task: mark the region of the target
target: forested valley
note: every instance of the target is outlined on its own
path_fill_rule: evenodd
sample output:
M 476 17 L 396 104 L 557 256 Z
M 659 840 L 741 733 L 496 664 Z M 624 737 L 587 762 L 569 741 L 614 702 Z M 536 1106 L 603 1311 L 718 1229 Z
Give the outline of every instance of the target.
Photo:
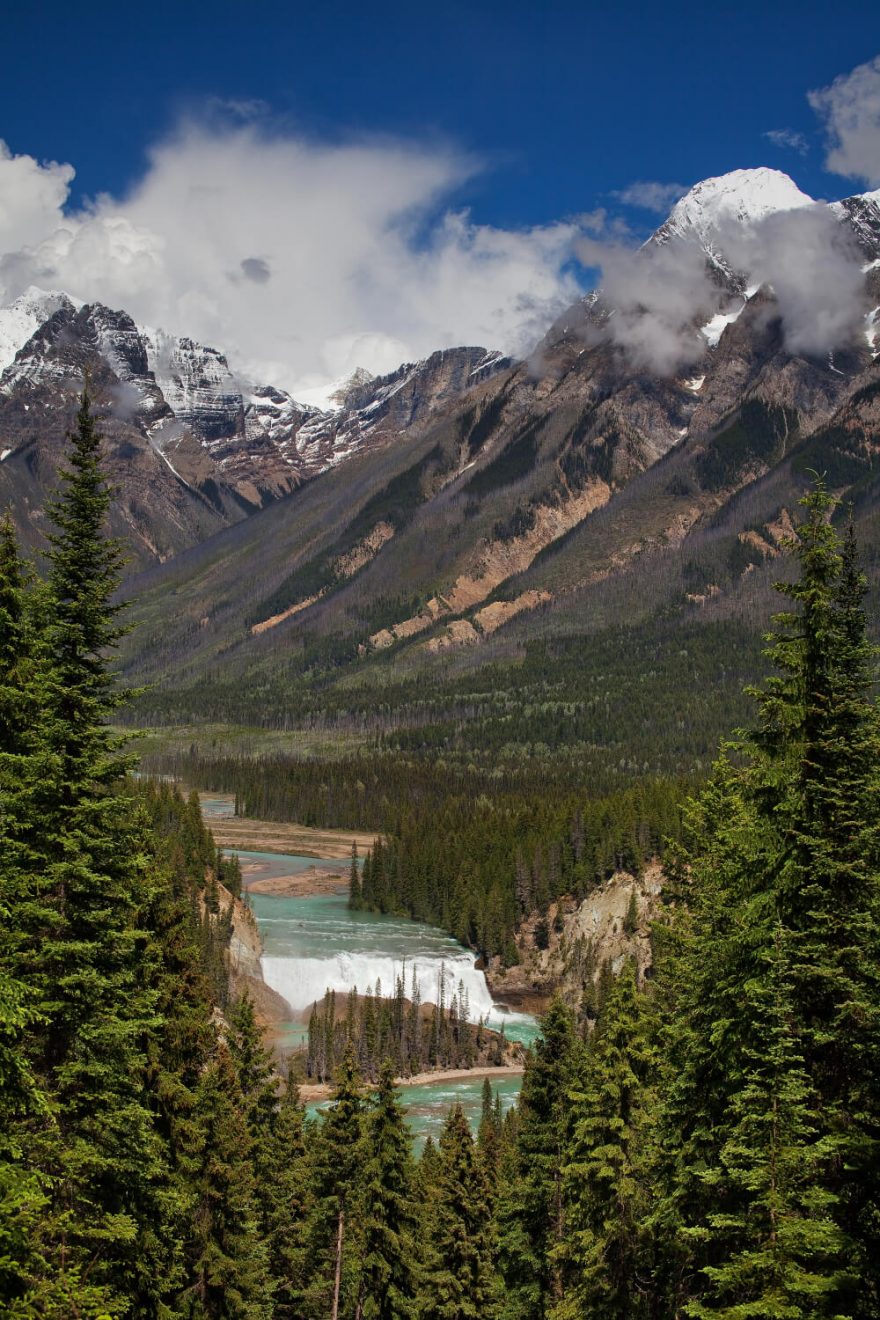
M 833 501 L 819 481 L 807 497 L 791 545 L 795 573 L 767 646 L 772 675 L 751 694 L 750 730 L 726 745 L 701 785 L 672 776 L 622 784 L 578 781 L 537 765 L 524 777 L 451 766 L 430 772 L 401 748 L 339 767 L 204 762 L 199 786 L 230 789 L 243 809 L 369 824 L 383 837 L 352 891 L 353 902 L 438 920 L 482 952 L 508 957 L 516 922 L 565 891 L 584 896 L 615 869 L 664 858 L 663 914 L 653 927 L 651 976 L 627 963 L 605 980 L 597 1013 L 586 1019 L 557 997 L 528 1059 L 519 1105 L 503 1118 L 488 1083 L 476 1138 L 459 1107 L 451 1109 L 439 1141 L 414 1160 L 392 1049 L 369 1088 L 358 1061 L 367 1008 L 314 1020 L 315 1051 L 332 1035 L 334 1089 L 322 1118 L 307 1117 L 293 1080 L 278 1077 L 249 998 L 230 996 L 226 971 L 230 908 L 219 899 L 241 885 L 236 865 L 220 856 L 192 798 L 132 777 L 136 765 L 109 724 L 129 695 L 116 685 L 111 658 L 123 624 L 114 597 L 120 551 L 103 533 L 109 498 L 88 398 L 84 395 L 58 500 L 46 579 L 22 563 L 8 519 L 0 537 L 0 1298 L 13 1320 L 125 1317 L 250 1320 L 497 1320 L 877 1318 L 880 1308 L 880 725 L 856 539 L 829 522 Z

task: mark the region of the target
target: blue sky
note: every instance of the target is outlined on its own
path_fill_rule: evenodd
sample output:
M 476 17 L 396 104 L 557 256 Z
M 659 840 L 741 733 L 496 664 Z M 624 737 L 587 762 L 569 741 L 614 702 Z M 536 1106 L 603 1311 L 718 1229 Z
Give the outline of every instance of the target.
M 216 99 L 263 102 L 277 123 L 323 139 L 367 132 L 450 140 L 489 159 L 491 168 L 463 192 L 482 220 L 501 225 L 532 224 L 591 208 L 636 179 L 660 179 L 689 184 L 707 175 L 762 163 L 789 170 L 806 191 L 825 197 L 846 192 L 846 186 L 822 170 L 821 131 L 805 95 L 880 52 L 880 6 L 870 3 L 771 0 L 767 3 L 538 3 L 521 0 L 419 3 L 191 3 L 130 5 L 93 0 L 85 7 L 56 2 L 9 7 L 4 17 L 5 64 L 0 89 L 0 134 L 14 151 L 74 162 L 77 172 L 76 196 L 123 189 L 143 170 L 145 148 L 168 130 L 180 114 Z M 807 154 L 773 144 L 762 134 L 782 128 L 805 135 Z
M 5 189 L 40 194 L 0 241 L 0 293 L 11 298 L 24 280 L 63 282 L 84 297 L 105 297 L 178 330 L 221 339 L 248 367 L 305 387 L 363 360 L 382 370 L 396 357 L 469 337 L 517 347 L 582 285 L 570 247 L 577 217 L 600 206 L 625 217 L 635 241 L 663 217 L 615 197 L 637 181 L 687 186 L 706 176 L 763 164 L 787 171 L 813 197 L 837 198 L 869 184 L 826 171 L 826 127 L 806 97 L 880 54 L 880 4 L 847 0 L 755 3 L 542 3 L 446 0 L 438 4 L 165 3 L 134 5 L 93 0 L 85 6 L 38 2 L 4 14 L 4 66 L 0 89 L 0 136 L 12 157 L 32 158 L 31 178 L 0 174 L 0 220 Z M 45 169 L 51 160 L 71 165 L 76 175 Z

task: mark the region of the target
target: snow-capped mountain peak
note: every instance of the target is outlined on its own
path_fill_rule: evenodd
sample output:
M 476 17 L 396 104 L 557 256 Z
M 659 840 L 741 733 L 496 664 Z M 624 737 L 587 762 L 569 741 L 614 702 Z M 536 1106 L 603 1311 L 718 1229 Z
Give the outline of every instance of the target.
M 9 305 L 0 309 L 0 374 L 14 360 L 18 352 L 45 321 L 62 307 L 76 308 L 79 304 L 63 292 L 43 290 L 35 286 L 31 286 Z
M 730 222 L 745 224 L 754 223 L 775 212 L 791 210 L 813 205 L 813 199 L 801 191 L 789 176 L 775 169 L 761 168 L 735 170 L 723 175 L 704 180 L 694 186 L 673 208 L 667 220 L 654 236 L 654 241 L 663 242 L 676 237 L 682 238 L 695 237 L 705 246 L 711 246 L 713 237 L 721 227 Z

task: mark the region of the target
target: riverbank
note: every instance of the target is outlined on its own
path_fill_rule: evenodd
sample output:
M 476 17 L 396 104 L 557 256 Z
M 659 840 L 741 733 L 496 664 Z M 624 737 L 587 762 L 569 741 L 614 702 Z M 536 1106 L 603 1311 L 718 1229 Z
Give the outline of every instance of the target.
M 260 869 L 257 863 L 244 863 L 241 868 L 243 884 L 248 893 L 269 895 L 277 897 L 297 897 L 302 898 L 325 894 L 334 894 L 345 891 L 348 881 L 347 873 L 338 868 L 311 866 L 302 871 L 285 875 L 252 879 L 248 878 Z
M 395 1080 L 402 1087 L 422 1086 L 478 1079 L 485 1077 L 496 1079 L 519 1076 L 524 1073 L 524 1064 L 515 1064 L 472 1068 L 468 1069 L 449 1069 L 423 1072 L 406 1077 L 400 1077 Z M 328 1099 L 334 1090 L 330 1084 L 304 1083 L 299 1086 L 300 1096 L 304 1103 L 313 1103 Z
M 205 817 L 217 845 L 229 851 L 248 851 L 311 856 L 321 861 L 349 861 L 355 843 L 361 857 L 375 845 L 375 833 L 359 831 L 311 828 L 297 823 L 265 821 L 233 815 L 234 800 L 231 795 L 199 794 L 215 803 L 225 803 L 228 798 L 229 814 L 213 811 Z

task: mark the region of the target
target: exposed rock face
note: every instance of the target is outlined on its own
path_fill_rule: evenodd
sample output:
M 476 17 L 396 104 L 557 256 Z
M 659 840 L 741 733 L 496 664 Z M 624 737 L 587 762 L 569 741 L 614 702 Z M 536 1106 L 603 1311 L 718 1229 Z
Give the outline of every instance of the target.
M 493 994 L 504 1001 L 538 1006 L 558 988 L 573 1008 L 580 1007 L 585 989 L 597 983 L 605 965 L 616 975 L 627 959 L 634 959 L 640 981 L 648 974 L 651 964 L 650 924 L 660 911 L 663 876 L 660 866 L 652 863 L 639 878 L 619 871 L 579 904 L 570 899 L 551 905 L 547 919 L 549 942 L 547 949 L 539 949 L 534 938 L 538 921 L 534 915 L 519 930 L 517 941 L 521 964 L 503 971 L 498 964 L 486 972 Z M 627 919 L 633 895 L 637 903 L 635 928 L 628 928 Z
M 287 1021 L 291 1012 L 285 1000 L 264 982 L 261 963 L 262 945 L 256 922 L 252 912 L 241 900 L 236 898 L 222 885 L 217 885 L 218 901 L 221 913 L 226 914 L 231 906 L 233 911 L 231 935 L 227 953 L 230 989 L 233 999 L 245 993 L 251 998 L 259 1019 L 265 1024 Z
M 156 330 L 139 328 L 128 314 L 101 306 L 77 304 L 65 295 L 31 289 L 0 315 L 0 503 L 12 505 L 25 542 L 40 546 L 45 498 L 54 485 L 58 459 L 87 372 L 108 446 L 110 477 L 118 492 L 113 511 L 113 531 L 128 541 L 136 564 L 142 565 L 173 556 L 365 449 L 381 447 L 504 365 L 504 360 L 479 348 L 450 350 L 376 380 L 362 373 L 353 379 L 340 406 L 326 412 L 296 402 L 285 391 L 240 380 L 219 350 Z

